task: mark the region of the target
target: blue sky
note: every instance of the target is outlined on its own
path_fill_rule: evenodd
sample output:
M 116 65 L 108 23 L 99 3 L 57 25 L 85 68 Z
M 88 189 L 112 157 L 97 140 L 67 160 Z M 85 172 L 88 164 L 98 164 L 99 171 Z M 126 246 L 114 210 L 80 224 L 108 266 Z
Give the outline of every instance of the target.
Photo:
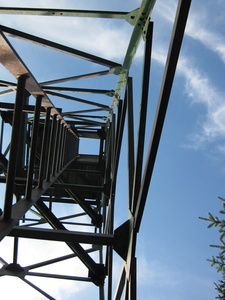
M 199 220 L 199 216 L 207 216 L 208 211 L 216 214 L 220 209 L 221 204 L 217 197 L 225 197 L 224 185 L 225 171 L 225 120 L 224 81 L 225 47 L 224 20 L 225 2 L 221 0 L 209 1 L 193 0 L 170 101 L 142 224 L 138 240 L 137 254 L 138 258 L 138 300 L 159 300 L 163 299 L 174 300 L 211 300 L 217 295 L 213 283 L 219 278 L 216 272 L 206 260 L 216 253 L 209 245 L 217 243 L 218 235 L 216 230 L 206 228 L 207 224 Z M 2 17 L 1 24 L 26 31 L 26 22 L 30 23 L 29 32 L 64 43 L 68 45 L 118 62 L 122 62 L 132 28 L 129 24 L 120 21 L 86 20 L 78 19 L 71 22 L 69 18 L 63 21 L 53 17 L 47 26 L 44 18 L 37 18 L 31 23 L 32 17 L 13 17 Z M 147 151 L 152 122 L 158 97 L 162 75 L 176 8 L 177 1 L 173 0 L 167 1 L 157 0 L 152 16 L 154 23 L 154 35 L 146 144 Z M 20 42 L 12 41 L 31 71 L 40 82 L 49 79 L 57 78 L 66 74 L 73 75 L 75 70 L 88 70 L 89 64 L 60 55 L 60 62 L 56 64 L 51 51 L 34 46 L 28 46 Z M 97 299 L 94 289 L 86 284 L 78 286 L 68 282 L 46 280 L 39 284 L 57 299 L 76 299 L 85 294 L 91 300 Z M 131 11 L 140 5 L 140 1 L 71 1 L 57 1 L 58 7 L 66 8 L 114 10 Z M 127 193 L 124 187 L 124 170 L 126 170 L 126 141 L 122 155 L 117 188 L 116 225 L 123 223 L 127 217 Z M 143 47 L 142 42 L 129 74 L 134 77 L 134 105 L 137 113 L 139 109 L 140 85 Z M 19 282 L 16 290 L 11 290 L 6 299 L 14 299 L 15 295 L 21 299 L 43 299 L 43 297 Z M 55 1 L 18 1 L 10 1 L 11 6 L 55 7 Z M 1 293 L 6 297 L 7 293 L 6 284 L 15 278 L 0 278 Z M 10 242 L 6 240 L 0 244 L 0 250 L 8 260 L 11 254 L 7 250 Z M 104 84 L 111 89 L 115 89 L 116 79 L 110 74 L 109 79 Z M 62 253 L 61 244 L 56 247 L 48 245 L 49 252 Z M 120 259 L 115 258 L 115 275 L 120 272 Z M 21 260 L 25 262 L 31 258 L 21 255 Z M 31 242 L 31 249 L 37 247 L 36 242 Z M 79 86 L 87 86 L 86 82 L 81 81 Z M 0 1 L 0 6 L 6 6 L 5 1 Z M 56 106 L 60 106 L 60 101 L 55 99 Z M 82 38 L 81 31 L 89 38 Z M 25 248 L 27 242 L 22 242 Z

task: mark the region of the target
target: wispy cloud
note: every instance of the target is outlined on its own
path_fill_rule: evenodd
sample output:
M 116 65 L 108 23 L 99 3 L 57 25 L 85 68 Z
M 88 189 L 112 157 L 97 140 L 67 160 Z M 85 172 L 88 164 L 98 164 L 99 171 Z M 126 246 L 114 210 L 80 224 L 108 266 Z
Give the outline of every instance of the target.
M 217 54 L 220 59 L 225 63 L 225 37 L 219 32 L 218 32 L 217 28 L 214 29 L 211 23 L 210 15 L 204 14 L 204 13 L 200 15 L 195 12 L 196 13 L 193 12 L 190 16 L 190 18 L 187 24 L 186 34 L 190 36 L 192 38 L 200 42 L 206 47 L 213 52 Z
M 221 87 L 213 82 L 212 74 L 206 73 L 196 62 L 196 55 L 192 48 L 187 51 L 183 50 L 179 60 L 177 70 L 179 75 L 183 77 L 185 81 L 184 92 L 192 101 L 191 104 L 200 104 L 204 105 L 204 109 L 200 117 L 201 121 L 197 122 L 195 132 L 190 134 L 189 137 L 190 142 L 187 147 L 198 149 L 208 144 L 216 143 L 215 147 L 219 150 L 224 152 L 224 147 L 221 141 L 225 135 L 225 126 L 224 117 L 225 113 L 224 92 Z M 200 15 L 195 11 L 190 13 L 190 17 L 187 25 L 186 34 L 194 40 L 198 42 L 225 63 L 225 39 L 218 30 L 214 30 L 217 24 L 213 26 L 209 26 L 210 20 L 212 24 L 213 22 L 208 15 L 209 11 L 202 10 Z M 164 3 L 159 1 L 157 8 L 157 13 L 158 17 L 162 18 L 163 22 L 168 22 L 172 25 L 175 16 L 174 11 L 174 1 Z M 166 60 L 166 46 L 163 37 L 168 34 L 163 31 L 161 39 L 156 39 L 156 42 L 153 54 L 153 59 L 163 66 Z
M 15 28 L 29 33 L 35 35 L 55 41 L 75 48 L 84 51 L 109 59 L 122 60 L 126 52 L 130 35 L 133 29 L 133 27 L 127 22 L 123 20 L 119 20 L 90 18 L 53 17 L 51 18 L 47 18 L 43 16 L 12 16 L 6 15 L 1 17 L 1 24 Z M 27 26 L 27 24 L 32 24 L 32 26 Z M 40 1 L 39 7 L 42 6 Z M 54 5 L 50 6 L 54 8 Z
M 179 61 L 177 69 L 178 75 L 182 76 L 185 80 L 184 93 L 192 100 L 192 104 L 201 104 L 205 106 L 205 110 L 206 112 L 205 116 L 201 119 L 201 123 L 197 124 L 196 132 L 189 135 L 189 137 L 191 142 L 188 146 L 193 148 L 198 149 L 203 146 L 207 142 L 213 142 L 225 137 L 225 124 L 224 120 L 225 108 L 223 92 L 213 85 L 208 76 L 202 71 L 197 68 L 194 63 L 191 59 L 182 55 Z M 159 46 L 159 50 L 154 51 L 153 57 L 159 64 L 164 65 L 166 58 L 166 54 L 163 50 L 164 48 Z M 224 147 L 220 147 L 221 151 Z
M 88 19 L 84 20 L 80 19 L 78 20 L 64 19 L 62 23 L 58 17 L 56 24 L 54 18 L 46 23 L 44 18 L 39 17 L 32 21 L 33 28 L 29 28 L 31 34 L 44 35 L 42 36 L 88 52 L 91 48 L 91 53 L 102 56 L 106 58 L 121 60 L 127 47 L 129 32 L 133 29 L 128 23 L 123 27 L 119 26 L 120 21 L 113 22 L 109 20 L 100 20 L 100 21 Z M 208 75 L 198 68 L 194 60 L 187 56 L 183 53 L 178 66 L 178 74 L 185 79 L 185 84 L 184 91 L 189 98 L 192 99 L 192 103 L 204 105 L 206 113 L 202 122 L 198 126 L 198 131 L 190 136 L 192 147 L 198 148 L 205 144 L 225 137 L 225 125 L 224 121 L 225 107 L 223 99 L 223 93 L 220 88 L 215 86 Z M 225 63 L 225 48 L 224 37 L 213 28 L 206 20 L 211 17 L 206 14 L 196 15 L 192 13 L 188 22 L 187 33 L 193 40 L 197 41 L 219 57 Z M 146 259 L 142 258 L 139 263 L 140 267 L 140 284 L 149 284 L 150 279 L 153 286 L 155 282 L 161 283 L 168 288 L 169 287 L 179 286 L 180 274 L 175 274 L 172 270 L 165 272 L 164 267 L 157 262 L 152 264 L 148 264 Z M 49 278 L 39 283 L 44 289 L 51 285 L 51 290 L 57 299 L 64 299 L 72 293 L 78 291 L 78 286 L 72 282 L 51 281 Z M 163 21 L 171 23 L 174 19 L 175 11 L 175 1 L 159 1 L 157 12 Z M 157 38 L 154 48 L 153 59 L 162 65 L 165 63 L 166 56 L 164 41 Z M 31 20 L 31 17 L 21 18 L 5 18 L 4 24 L 26 31 L 27 27 L 27 20 Z M 22 253 L 26 253 L 27 259 L 33 255 L 36 248 L 36 243 L 31 242 L 28 249 L 25 242 Z M 7 278 L 1 278 L 1 294 L 3 298 L 7 298 L 8 287 L 7 284 Z M 61 246 L 53 248 L 51 245 L 45 248 L 45 252 L 50 254 L 61 255 Z M 43 299 L 31 290 L 26 292 L 26 299 Z M 67 271 L 81 268 L 77 263 L 71 270 L 71 265 L 69 261 L 65 268 L 61 266 L 60 271 Z M 6 255 L 6 260 L 10 260 L 8 250 L 12 245 L 9 246 L 1 244 L 1 249 L 5 249 L 5 253 L 0 253 Z M 166 27 L 162 26 L 156 36 L 166 36 L 165 28 Z M 13 298 L 18 298 L 19 285 L 17 290 L 13 291 Z M 221 143 L 218 147 L 221 151 L 225 151 L 225 145 Z M 55 6 L 55 1 L 50 1 L 47 5 Z M 39 250 L 38 259 L 46 259 L 41 257 L 42 251 Z M 57 273 L 57 266 L 50 270 Z M 45 6 L 46 2 L 41 0 L 41 2 Z M 23 291 L 21 286 L 21 296 Z
M 146 298 L 150 300 L 158 300 L 166 298 L 170 300 L 189 299 L 200 299 L 203 295 L 207 293 L 208 299 L 212 298 L 214 293 L 213 282 L 212 278 L 206 276 L 202 278 L 196 274 L 192 274 L 188 269 L 184 270 L 178 267 L 175 261 L 169 263 L 164 261 L 164 257 L 161 261 L 157 260 L 151 260 L 142 253 L 139 257 L 138 272 L 138 283 L 140 287 L 139 292 L 141 300 L 142 298 Z M 142 295 L 142 289 L 145 292 Z
M 185 87 L 185 92 L 192 100 L 193 104 L 199 103 L 204 105 L 206 109 L 206 113 L 203 120 L 198 125 L 198 131 L 190 135 L 189 137 L 192 142 L 192 147 L 197 149 L 205 144 L 206 142 L 211 143 L 219 140 L 225 137 L 225 124 L 224 120 L 225 110 L 224 96 L 222 91 L 220 91 L 217 87 L 213 85 L 208 76 L 199 70 L 192 64 L 190 59 L 186 58 L 182 58 L 179 62 L 178 67 L 178 72 L 184 77 L 186 82 Z
M 218 31 L 218 26 L 222 26 L 224 21 L 224 3 L 213 3 L 214 7 L 218 6 L 217 10 L 218 14 L 216 19 L 211 19 L 210 9 L 205 9 L 206 5 L 210 6 L 210 2 L 207 1 L 196 9 L 191 9 L 186 29 L 186 34 L 192 38 L 198 41 L 210 50 L 216 53 L 225 64 L 225 36 Z M 168 1 L 166 2 L 158 1 L 156 7 L 156 11 L 159 16 L 168 22 L 173 23 L 175 15 L 176 7 L 176 1 Z M 201 11 L 201 13 L 198 12 Z
M 139 261 L 139 268 L 138 277 L 140 285 L 141 285 L 151 284 L 151 286 L 155 286 L 167 288 L 167 289 L 170 287 L 174 288 L 179 285 L 179 281 L 176 274 L 170 270 L 165 270 L 165 268 L 158 262 L 154 261 L 150 262 L 149 259 L 144 256 L 140 256 Z

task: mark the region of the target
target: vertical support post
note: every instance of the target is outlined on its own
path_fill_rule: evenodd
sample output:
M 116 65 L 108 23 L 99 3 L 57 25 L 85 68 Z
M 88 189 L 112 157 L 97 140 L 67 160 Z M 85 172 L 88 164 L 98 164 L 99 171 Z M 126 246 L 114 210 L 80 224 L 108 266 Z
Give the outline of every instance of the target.
M 56 134 L 57 114 L 56 116 L 56 113 L 53 117 L 51 128 L 50 140 L 49 145 L 49 150 L 47 164 L 46 180 L 49 181 L 50 179 L 51 174 L 53 169 L 53 163 L 54 149 Z
M 34 117 L 33 127 L 32 134 L 31 147 L 29 163 L 28 167 L 27 180 L 26 190 L 25 197 L 28 201 L 31 197 L 31 195 L 33 183 L 33 177 L 35 161 L 36 153 L 36 149 L 38 134 L 39 124 L 40 116 L 41 104 L 42 100 L 42 96 L 38 96 L 36 100 L 35 110 Z
M 30 152 L 31 142 L 29 146 L 27 143 L 26 148 L 26 161 L 25 163 L 28 169 L 29 162 Z M 30 122 L 28 122 L 28 128 L 27 133 L 30 137 L 32 134 L 31 127 L 32 127 Z
M 111 155 L 112 149 L 111 141 L 112 131 L 112 122 L 109 122 L 108 126 L 108 132 L 106 136 L 105 149 L 105 170 L 104 177 L 105 182 L 108 182 L 110 178 L 110 174 L 112 163 L 112 153 Z
M 134 183 L 133 197 L 132 206 L 132 212 L 135 210 L 137 199 L 141 181 L 142 172 L 143 158 L 144 148 L 144 144 L 146 125 L 147 110 L 148 100 L 148 94 L 149 84 L 150 72 L 151 54 L 152 46 L 153 24 L 154 23 L 150 22 L 148 28 L 146 36 L 145 47 L 144 63 L 143 70 L 142 89 L 141 98 L 141 104 L 139 120 L 138 134 L 138 138 L 136 158 L 135 168 Z
M 105 300 L 104 291 L 104 285 L 100 285 L 102 286 L 99 286 L 99 300 Z
M 41 158 L 40 163 L 39 179 L 38 183 L 38 187 L 41 188 L 42 188 L 43 181 L 46 177 L 46 167 L 47 155 L 47 151 L 49 143 L 49 135 L 50 119 L 51 107 L 48 107 L 46 112 L 46 116 L 44 128 L 44 136 L 42 144 Z
M 120 113 L 119 127 L 117 128 L 116 137 L 116 141 L 115 158 L 115 163 L 114 170 L 113 181 L 115 184 L 116 180 L 118 169 L 120 155 L 122 142 L 123 133 L 124 129 L 125 121 L 127 106 L 127 99 L 125 98 L 123 102 L 121 114 Z
M 6 187 L 5 195 L 4 210 L 4 221 L 9 220 L 11 217 L 12 205 L 16 173 L 18 157 L 19 149 L 19 145 L 18 141 L 20 140 L 21 136 L 21 124 L 22 120 L 23 108 L 25 97 L 25 90 L 27 75 L 21 75 L 18 80 L 16 97 L 15 104 L 15 108 L 14 112 L 12 129 L 10 149 L 9 160 L 7 172 Z
M 21 125 L 21 134 L 19 142 L 18 140 L 19 146 L 19 151 L 18 158 L 16 175 L 19 176 L 20 174 L 24 174 L 25 160 L 26 147 L 27 129 L 27 112 L 23 112 L 22 114 Z M 30 102 L 29 101 L 30 94 L 26 91 L 25 90 L 24 105 L 26 105 Z
M 115 144 L 116 145 L 115 148 L 117 148 L 118 140 L 119 131 L 121 120 L 122 109 L 123 105 L 123 102 L 120 98 L 118 102 L 117 115 L 116 129 Z
M 4 121 L 2 118 L 1 123 L 1 131 L 0 135 L 1 133 L 0 138 L 0 153 L 2 153 L 3 141 L 4 126 Z
M 57 151 L 56 164 L 56 172 L 58 172 L 60 168 L 60 163 L 62 152 L 62 137 L 63 129 L 63 125 L 59 119 L 59 132 L 57 133 L 58 139 Z
M 115 137 L 116 136 L 115 133 L 115 114 L 112 115 L 111 130 L 110 139 L 110 143 L 111 151 L 110 149 L 111 157 L 111 171 L 112 177 L 114 176 L 115 162 L 115 154 L 116 150 Z
M 65 166 L 68 161 L 68 134 L 69 134 L 68 130 L 66 130 L 65 135 L 65 141 L 64 154 L 64 158 L 63 163 Z
M 137 280 L 137 264 L 136 257 L 133 257 L 131 260 L 130 279 L 129 277 L 129 300 L 136 300 L 137 298 Z
M 19 241 L 19 238 L 18 237 L 14 237 L 14 241 L 13 254 L 13 264 L 17 264 L 18 258 Z M 20 196 L 17 196 L 17 203 L 20 199 Z M 17 225 L 19 225 L 19 220 L 18 223 Z
M 125 284 L 125 295 L 124 300 L 130 300 L 129 297 L 129 283 L 128 279 L 126 279 Z
M 134 176 L 134 130 L 133 109 L 133 85 L 132 78 L 128 77 L 127 87 L 126 90 L 127 104 L 128 124 L 128 189 L 129 195 L 128 193 L 129 201 L 129 209 L 131 209 L 132 203 L 133 186 Z
M 14 241 L 13 256 L 13 264 L 17 264 L 18 256 L 18 244 L 19 246 L 18 242 L 19 244 L 19 239 L 18 237 L 14 237 Z
M 103 154 L 103 148 L 104 144 L 104 140 L 101 136 L 99 146 L 99 161 L 101 165 Z
M 56 123 L 56 130 L 55 135 L 54 146 L 53 163 L 52 175 L 55 176 L 55 175 L 57 168 L 57 164 L 58 148 L 59 140 L 60 124 L 60 120 L 57 120 Z
M 112 300 L 112 285 L 113 275 L 112 271 L 113 267 L 113 250 L 111 246 L 110 245 L 107 249 L 107 258 L 108 262 L 107 260 L 108 266 L 108 296 L 107 300 Z
M 64 163 L 65 147 L 66 130 L 66 129 L 67 128 L 63 125 L 62 131 L 62 135 L 61 148 L 60 164 L 59 168 L 61 169 L 62 167 L 63 169 Z

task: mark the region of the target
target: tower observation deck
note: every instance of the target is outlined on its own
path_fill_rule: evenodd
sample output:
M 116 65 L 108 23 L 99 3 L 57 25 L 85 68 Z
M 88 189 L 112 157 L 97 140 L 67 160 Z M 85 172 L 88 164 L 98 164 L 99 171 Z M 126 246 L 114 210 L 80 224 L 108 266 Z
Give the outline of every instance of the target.
M 150 137 L 146 136 L 149 86 L 153 29 L 153 23 L 150 18 L 156 0 L 143 0 L 140 7 L 129 12 L 119 11 L 83 10 L 52 8 L 24 7 L 0 7 L 0 16 L 15 18 L 17 26 L 0 25 L 0 61 L 2 65 L 0 81 L 0 115 L 1 119 L 0 144 L 0 187 L 1 193 L 0 208 L 0 282 L 3 277 L 16 277 L 48 299 L 55 299 L 51 292 L 51 286 L 46 290 L 31 280 L 36 277 L 47 280 L 54 278 L 56 286 L 59 279 L 85 285 L 96 293 L 93 299 L 136 300 L 137 270 L 136 243 L 141 223 L 167 108 L 190 5 L 189 0 L 180 0 L 178 6 L 166 62 L 154 120 Z M 101 43 L 91 44 L 89 53 L 75 48 L 76 40 L 73 36 L 73 31 L 67 26 L 63 35 L 57 36 L 56 32 L 62 21 L 75 27 L 78 19 L 83 20 L 83 24 L 93 19 L 105 22 L 113 21 L 128 27 L 130 33 L 125 53 L 120 63 L 92 54 L 92 49 L 101 48 Z M 144 50 L 142 60 L 143 68 L 140 89 L 139 111 L 135 107 L 138 100 L 133 95 L 136 84 L 129 72 L 141 42 Z M 125 211 L 126 219 L 118 226 L 116 207 Z M 11 260 L 6 259 L 3 254 L 5 245 L 7 240 L 7 251 L 11 253 Z M 144 142 L 146 138 L 150 141 L 146 157 L 144 157 Z M 124 180 L 118 180 L 118 173 L 121 167 L 126 174 Z M 121 265 L 120 276 L 114 269 L 115 261 Z M 20 261 L 21 253 L 29 256 L 29 262 Z M 38 31 L 34 24 L 42 24 L 42 20 L 46 26 Z M 122 196 L 117 193 L 119 185 L 125 191 Z M 80 32 L 80 38 L 85 42 L 85 33 Z M 127 197 L 120 206 L 124 193 Z M 64 42 L 66 36 L 72 44 Z M 120 44 L 114 48 L 120 51 Z M 63 265 L 69 270 L 67 274 Z

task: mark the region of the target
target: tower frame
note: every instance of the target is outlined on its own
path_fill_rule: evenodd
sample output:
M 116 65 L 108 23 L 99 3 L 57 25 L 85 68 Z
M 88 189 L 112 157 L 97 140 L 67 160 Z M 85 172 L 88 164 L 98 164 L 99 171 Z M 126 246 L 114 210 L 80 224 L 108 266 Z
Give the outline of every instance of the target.
M 10 14 L 57 18 L 89 18 L 120 19 L 130 23 L 133 29 L 122 64 L 37 36 L 12 28 L 0 25 L 0 63 L 16 79 L 16 83 L 0 79 L 1 97 L 7 98 L 10 94 L 15 93 L 15 101 L 0 102 L 1 124 L 0 150 L 1 183 L 5 184 L 5 195 L 0 220 L 0 241 L 12 236 L 13 241 L 12 245 L 13 257 L 12 262 L 8 262 L 0 255 L 0 276 L 16 276 L 39 292 L 48 299 L 54 299 L 51 295 L 27 279 L 31 276 L 89 282 L 99 288 L 99 299 L 118 300 L 123 297 L 127 300 L 135 300 L 137 296 L 137 266 L 136 247 L 137 237 L 141 224 L 167 109 L 191 1 L 187 0 L 180 0 L 178 6 L 166 62 L 147 154 L 144 162 L 144 145 L 148 104 L 153 27 L 153 22 L 149 19 L 156 0 L 143 0 L 140 7 L 130 12 L 37 8 L 23 8 L 1 7 L 0 14 Z M 81 59 L 101 67 L 100 71 L 53 79 L 43 82 L 37 81 L 11 43 L 11 37 L 21 40 Z M 18 257 L 20 238 L 44 241 L 64 242 L 72 253 L 55 257 L 26 266 L 21 266 Z M 117 199 L 116 188 L 119 184 L 117 177 L 124 136 L 127 136 L 128 178 L 127 218 L 119 227 L 115 227 L 115 203 Z M 134 136 L 133 80 L 128 73 L 142 37 L 144 39 L 143 72 L 140 97 L 140 107 L 137 140 Z M 86 276 L 47 273 L 33 270 L 76 258 L 87 269 Z M 113 74 L 118 77 L 114 89 L 66 87 L 60 84 L 86 79 L 98 78 L 100 85 L 104 77 Z M 99 144 L 98 154 L 85 154 L 80 152 L 80 139 L 98 140 Z M 107 105 L 100 102 L 75 97 L 70 94 L 76 92 L 112 97 L 111 105 Z M 113 258 L 116 252 L 122 260 L 121 275 L 114 290 Z M 59 204 L 65 206 L 79 206 L 78 212 L 59 217 L 55 208 Z M 64 101 L 74 101 L 88 107 L 72 111 L 62 112 Z M 62 108 L 55 107 L 51 98 L 62 98 Z M 11 137 L 5 149 L 4 140 L 9 131 L 10 126 Z M 79 230 L 73 228 L 85 228 Z M 31 96 L 34 102 L 30 101 Z

